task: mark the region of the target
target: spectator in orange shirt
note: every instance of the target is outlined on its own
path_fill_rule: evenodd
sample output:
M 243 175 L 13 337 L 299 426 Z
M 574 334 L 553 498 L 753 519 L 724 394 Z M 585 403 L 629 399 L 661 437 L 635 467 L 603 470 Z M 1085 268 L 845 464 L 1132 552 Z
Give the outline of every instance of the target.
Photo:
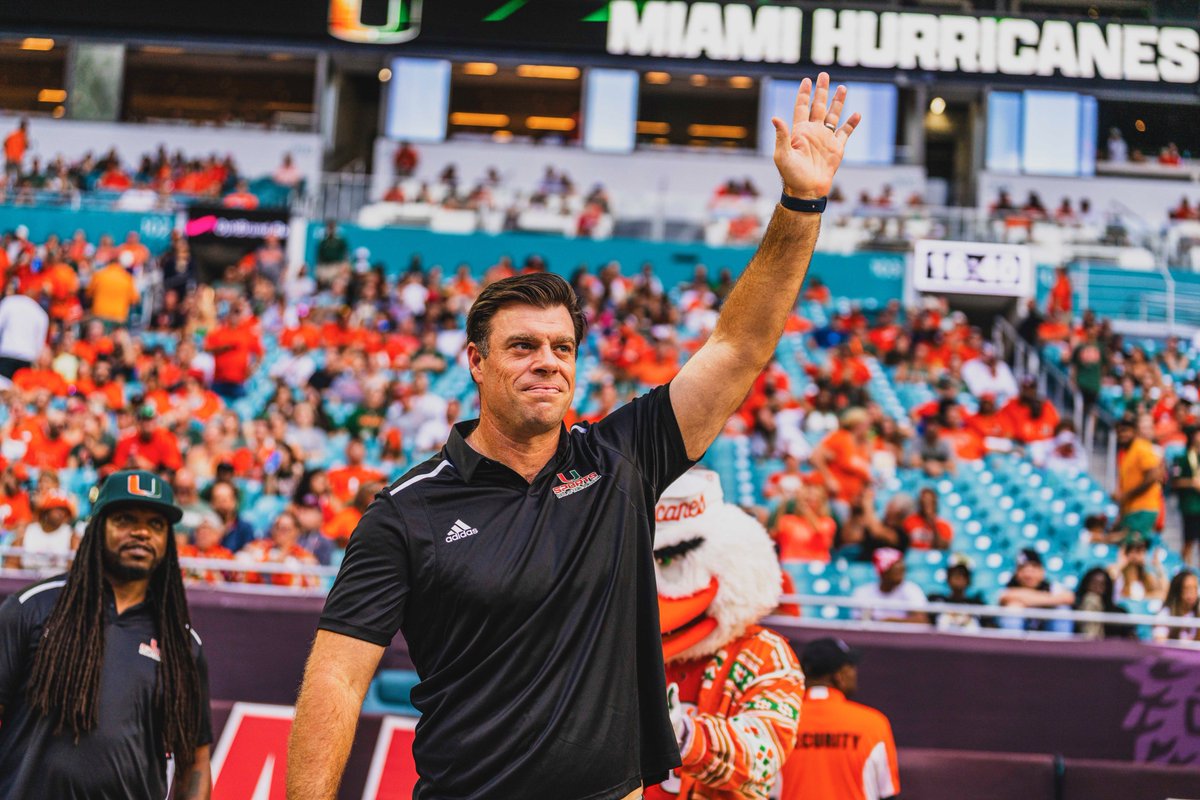
M 93 274 L 86 290 L 91 300 L 91 311 L 94 316 L 114 326 L 125 326 L 129 320 L 131 306 L 141 299 L 134 279 L 129 270 L 134 266 L 134 255 L 129 252 L 124 252 L 119 255 L 119 260 L 108 264 Z
M 16 530 L 26 525 L 34 519 L 30 497 L 23 484 L 29 477 L 28 471 L 24 464 L 19 463 L 7 466 L 0 474 L 0 526 L 5 530 Z
M 190 558 L 234 561 L 235 557 L 233 553 L 221 545 L 223 531 L 221 520 L 214 514 L 210 512 L 201 516 L 194 532 L 192 543 L 185 543 L 178 546 L 178 555 L 180 559 Z M 217 584 L 238 580 L 239 573 L 219 570 L 183 567 L 183 574 L 186 582 L 204 582 L 210 584 Z
M 321 533 L 330 540 L 338 547 L 343 548 L 347 547 L 352 534 L 359 521 L 377 494 L 383 489 L 385 484 L 380 481 L 364 483 L 359 487 L 352 504 L 348 505 L 337 513 L 321 527 Z
M 258 360 L 264 353 L 257 321 L 251 314 L 246 300 L 240 300 L 232 312 L 227 315 L 217 327 L 209 333 L 205 341 L 205 349 L 213 354 L 214 362 L 212 389 L 226 400 L 238 399 L 245 394 L 245 382 L 255 369 Z
M 1057 410 L 1050 401 L 1039 396 L 1036 375 L 1027 375 L 1021 379 L 1019 395 L 1005 404 L 1002 413 L 1006 416 L 1015 441 L 1024 444 L 1051 439 L 1054 435 L 1060 418 Z
M 20 176 L 23 166 L 23 161 L 28 145 L 28 119 L 21 119 L 17 128 L 6 137 L 4 144 L 5 157 L 6 161 L 5 170 L 10 182 L 14 184 Z
M 40 389 L 44 389 L 57 397 L 65 397 L 69 392 L 69 386 L 62 376 L 52 368 L 53 352 L 47 347 L 42 350 L 34 365 L 17 370 L 12 379 L 14 385 L 23 392 L 34 392 Z
M 782 800 L 880 800 L 900 796 L 900 786 L 896 748 L 890 724 L 885 716 L 876 710 L 849 700 L 857 691 L 859 654 L 839 639 L 825 638 L 809 642 L 800 658 L 807 685 L 795 749 L 783 768 Z
M 364 465 L 365 455 L 365 446 L 360 439 L 352 437 L 347 444 L 345 451 L 346 465 L 328 471 L 328 480 L 335 499 L 342 504 L 348 504 L 355 496 L 362 485 L 372 482 L 384 481 L 387 477 L 377 470 Z
M 60 321 L 76 321 L 82 313 L 78 295 L 80 284 L 78 275 L 71 265 L 62 260 L 56 260 L 43 273 L 43 290 L 50 299 L 49 314 L 52 319 Z
M 135 231 L 129 231 L 124 242 L 118 249 L 118 254 L 125 253 L 129 253 L 133 258 L 132 267 L 142 267 L 146 265 L 150 258 L 150 252 L 146 245 L 141 242 L 139 234 Z
M 904 521 L 904 528 L 909 538 L 909 546 L 914 549 L 931 549 L 944 550 L 949 549 L 954 530 L 946 520 L 938 516 L 939 504 L 937 492 L 929 487 L 925 487 L 919 492 L 917 510 Z
M 986 394 L 980 397 L 977 412 L 966 417 L 966 425 L 981 438 L 984 446 L 990 452 L 1006 452 L 1011 450 L 1013 434 L 1008 416 L 997 409 L 994 395 Z
M 806 482 L 801 485 L 796 493 L 785 497 L 772 513 L 767 526 L 777 550 L 780 562 L 799 561 L 817 561 L 828 562 L 837 531 L 837 524 L 832 515 L 824 488 L 818 484 Z
M 1059 316 L 1069 319 L 1073 308 L 1072 284 L 1067 266 L 1061 266 L 1056 269 L 1056 279 L 1048 298 L 1047 305 L 1047 316 L 1053 318 Z
M 839 429 L 828 436 L 815 448 L 811 456 L 811 462 L 821 476 L 831 497 L 851 507 L 858 503 L 864 490 L 872 480 L 869 438 L 871 428 L 870 415 L 865 409 L 853 407 L 842 413 Z
M 275 519 L 268 538 L 251 541 L 235 557 L 241 562 L 298 566 L 319 566 L 317 558 L 309 551 L 300 546 L 299 541 L 302 531 L 299 519 L 293 511 L 285 510 Z M 312 575 L 301 575 L 287 572 L 277 573 L 261 573 L 247 572 L 244 579 L 248 583 L 267 583 L 279 586 L 302 588 L 314 588 L 320 585 L 319 577 Z
M 117 469 L 142 469 L 158 473 L 164 469 L 173 471 L 182 468 L 183 462 L 175 436 L 169 431 L 159 426 L 156 409 L 151 403 L 140 406 L 137 415 L 137 429 L 118 441 L 112 460 L 113 466 Z
M 983 439 L 978 432 L 967 424 L 966 416 L 961 406 L 952 402 L 939 417 L 942 424 L 942 435 L 951 445 L 956 458 L 962 460 L 975 460 L 983 457 L 986 453 Z
M 251 210 L 257 208 L 259 204 L 259 198 L 249 190 L 248 184 L 244 179 L 237 183 L 235 190 L 224 197 L 222 205 L 229 208 L 234 208 Z

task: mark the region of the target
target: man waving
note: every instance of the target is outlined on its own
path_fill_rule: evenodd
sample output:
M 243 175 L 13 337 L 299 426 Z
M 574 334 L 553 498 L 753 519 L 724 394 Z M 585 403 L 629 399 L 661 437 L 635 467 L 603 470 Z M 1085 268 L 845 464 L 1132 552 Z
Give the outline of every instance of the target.
M 421 680 L 411 695 L 422 716 L 413 749 L 419 775 L 415 799 L 552 797 L 558 800 L 620 800 L 639 796 L 644 785 L 661 781 L 681 760 L 667 711 L 653 563 L 654 506 L 659 494 L 705 452 L 771 357 L 800 289 L 817 239 L 821 209 L 859 115 L 839 124 L 846 89 L 830 94 L 828 75 L 802 82 L 791 126 L 776 118 L 775 160 L 784 189 L 759 248 L 726 302 L 714 334 L 667 386 L 658 387 L 593 425 L 563 426 L 575 389 L 576 356 L 586 323 L 567 282 L 543 272 L 497 281 L 482 292 L 467 317 L 468 359 L 480 396 L 480 418 L 457 425 L 441 452 L 382 491 L 359 523 L 321 620 L 299 698 L 289 755 L 289 800 L 333 799 L 350 747 L 361 702 L 386 645 L 402 630 Z

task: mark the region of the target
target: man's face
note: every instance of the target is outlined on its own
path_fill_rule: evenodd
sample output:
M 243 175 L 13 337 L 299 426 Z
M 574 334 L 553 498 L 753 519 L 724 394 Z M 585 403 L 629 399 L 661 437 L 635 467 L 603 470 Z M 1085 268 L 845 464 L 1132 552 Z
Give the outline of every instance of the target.
M 560 425 L 571 403 L 575 387 L 576 347 L 573 325 L 570 314 L 564 306 L 542 308 L 526 305 L 511 305 L 501 309 L 492 317 L 488 355 L 484 356 L 473 343 L 468 343 L 468 356 L 472 375 L 478 385 L 482 412 L 492 416 L 503 430 L 513 436 L 527 436 L 549 432 Z
M 903 582 L 906 576 L 906 565 L 903 559 L 898 561 L 880 576 L 880 582 L 883 587 L 889 589 L 899 585 Z
M 206 521 L 200 524 L 195 531 L 194 537 L 196 546 L 201 550 L 207 550 L 219 544 L 222 538 L 223 534 L 220 528 L 216 525 Z
M 1122 425 L 1116 428 L 1117 440 L 1122 447 L 1128 446 L 1133 440 L 1135 436 L 1135 427 L 1127 425 Z
M 213 487 L 211 498 L 211 505 L 214 510 L 221 514 L 227 514 L 236 511 L 237 503 L 235 496 L 228 486 L 223 483 Z
M 838 688 L 848 697 L 853 696 L 857 690 L 857 667 L 853 664 L 845 664 L 840 668 L 836 674 L 836 683 Z
M 158 511 L 133 505 L 119 506 L 108 514 L 105 521 L 103 558 L 106 573 L 112 578 L 121 581 L 140 580 L 149 577 L 165 557 L 170 526 L 165 516 Z
M 281 548 L 287 548 L 296 544 L 301 532 L 295 519 L 289 513 L 278 517 L 271 529 L 272 540 Z
M 41 512 L 41 520 L 42 526 L 45 530 L 50 531 L 56 530 L 68 521 L 69 515 L 67 510 L 57 506 Z

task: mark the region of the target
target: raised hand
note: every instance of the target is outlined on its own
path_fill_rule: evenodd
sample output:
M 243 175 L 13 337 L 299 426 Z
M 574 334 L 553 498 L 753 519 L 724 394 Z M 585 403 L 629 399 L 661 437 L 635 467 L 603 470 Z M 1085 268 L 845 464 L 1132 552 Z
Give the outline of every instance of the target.
M 843 156 L 846 142 L 861 120 L 861 114 L 854 113 L 838 128 L 847 89 L 839 85 L 829 103 L 829 74 L 821 72 L 814 86 L 810 78 L 803 79 L 797 96 L 791 129 L 779 118 L 771 118 L 776 131 L 774 160 L 788 194 L 799 198 L 816 199 L 827 195 Z

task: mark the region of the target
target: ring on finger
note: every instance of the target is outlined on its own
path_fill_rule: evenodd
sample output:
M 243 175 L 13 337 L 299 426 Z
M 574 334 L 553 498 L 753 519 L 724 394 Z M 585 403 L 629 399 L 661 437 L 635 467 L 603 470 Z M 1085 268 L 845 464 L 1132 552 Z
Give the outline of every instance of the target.
M 824 122 L 824 127 L 828 128 L 832 132 L 836 132 L 837 126 L 829 122 Z

